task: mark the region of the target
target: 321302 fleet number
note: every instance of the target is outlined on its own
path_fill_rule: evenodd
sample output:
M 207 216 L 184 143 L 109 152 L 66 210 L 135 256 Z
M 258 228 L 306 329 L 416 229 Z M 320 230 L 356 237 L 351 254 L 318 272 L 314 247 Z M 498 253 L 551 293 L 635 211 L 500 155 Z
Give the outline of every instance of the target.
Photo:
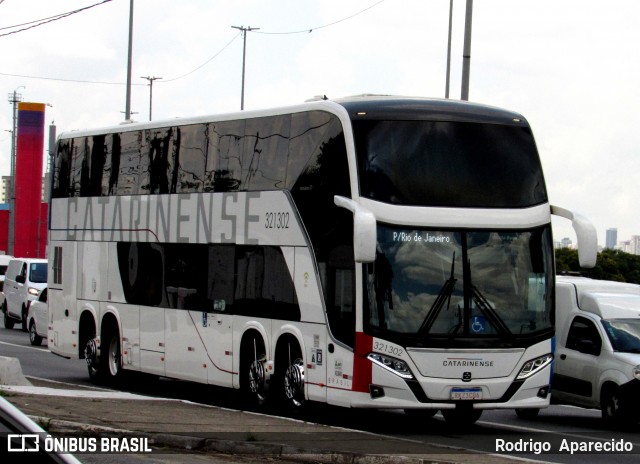
M 391 354 L 392 355 L 399 356 L 403 355 L 404 351 L 403 349 L 395 346 L 380 342 L 376 341 L 373 348 L 375 352 L 376 351 L 383 353 Z
M 289 229 L 289 224 L 290 214 L 287 212 L 267 212 L 265 216 L 265 228 L 270 229 Z

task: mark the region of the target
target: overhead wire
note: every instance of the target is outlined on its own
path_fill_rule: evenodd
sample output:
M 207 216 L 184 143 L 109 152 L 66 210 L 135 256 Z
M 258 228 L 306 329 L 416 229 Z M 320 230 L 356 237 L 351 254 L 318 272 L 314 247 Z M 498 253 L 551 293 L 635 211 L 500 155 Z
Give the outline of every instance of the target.
M 28 26 L 21 29 L 0 34 L 0 37 L 6 36 L 19 33 L 28 30 L 62 19 L 72 15 L 104 4 L 113 1 L 111 0 L 103 0 L 101 2 L 71 11 L 57 15 L 12 26 L 8 26 L 0 28 L 0 30 L 12 29 L 17 27 Z
M 256 29 L 257 30 L 252 31 L 253 33 L 269 35 L 286 35 L 306 33 L 310 33 L 314 31 L 332 26 L 344 22 L 357 16 L 371 9 L 384 2 L 386 0 L 379 0 L 379 1 L 351 15 L 336 21 L 323 25 L 294 31 L 278 32 L 274 32 L 264 31 Z
M 256 29 L 251 32 L 267 35 L 287 35 L 304 33 L 308 33 L 344 22 L 358 16 L 384 2 L 386 0 L 380 0 L 375 3 L 353 14 L 333 22 L 323 25 L 301 30 L 295 31 L 275 32 L 263 31 Z M 94 81 L 75 79 L 71 79 L 13 74 L 0 72 L 0 75 L 5 76 L 56 81 L 82 83 L 108 85 L 126 85 L 126 83 L 116 82 Z M 188 72 L 182 75 L 172 78 L 162 80 L 157 82 L 163 84 L 181 79 L 190 75 L 197 71 L 209 63 L 217 57 L 237 39 L 243 32 L 239 32 L 226 44 L 217 52 L 205 62 Z M 102 2 L 86 7 L 56 16 L 37 21 L 47 21 L 27 28 L 0 35 L 0 37 L 32 28 L 76 13 L 112 1 L 110 0 L 103 0 Z M 17 27 L 33 23 L 30 22 L 10 27 Z M 134 85 L 148 85 L 146 84 L 131 84 Z M 1 30 L 6 28 L 0 28 Z

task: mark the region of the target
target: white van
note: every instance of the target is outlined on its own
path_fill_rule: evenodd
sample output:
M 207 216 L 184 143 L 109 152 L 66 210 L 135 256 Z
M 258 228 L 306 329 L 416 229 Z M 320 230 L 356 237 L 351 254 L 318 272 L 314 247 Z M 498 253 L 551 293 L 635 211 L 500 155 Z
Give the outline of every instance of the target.
M 594 280 L 586 278 L 558 276 L 556 290 L 556 341 L 554 373 L 552 384 L 552 402 L 601 409 L 603 419 L 608 422 L 637 423 L 640 419 L 640 285 Z
M 0 292 L 2 292 L 5 279 L 5 276 L 8 265 L 11 259 L 13 259 L 13 256 L 7 255 L 0 255 Z
M 5 277 L 4 292 L 5 299 L 2 305 L 4 324 L 6 328 L 11 329 L 16 322 L 21 322 L 23 331 L 27 332 L 27 319 L 29 302 L 37 298 L 41 290 L 45 288 L 47 284 L 47 277 L 48 265 L 46 259 L 14 258 L 9 263 Z

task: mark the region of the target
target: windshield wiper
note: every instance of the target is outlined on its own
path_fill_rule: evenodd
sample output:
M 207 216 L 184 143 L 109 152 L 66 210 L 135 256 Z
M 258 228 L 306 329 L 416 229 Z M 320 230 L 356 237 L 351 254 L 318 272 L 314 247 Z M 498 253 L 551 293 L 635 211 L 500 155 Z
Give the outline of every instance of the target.
M 446 280 L 433 304 L 427 313 L 423 322 L 417 332 L 418 336 L 420 336 L 425 333 L 428 333 L 438 316 L 444 306 L 445 302 L 447 302 L 447 308 L 449 308 L 451 298 L 457 279 L 454 278 L 455 262 L 455 251 L 453 252 L 450 277 Z
M 473 285 L 471 285 L 472 298 L 476 306 L 485 316 L 493 327 L 502 335 L 512 337 L 513 335 L 510 330 L 491 305 L 484 295 L 480 292 L 478 288 Z

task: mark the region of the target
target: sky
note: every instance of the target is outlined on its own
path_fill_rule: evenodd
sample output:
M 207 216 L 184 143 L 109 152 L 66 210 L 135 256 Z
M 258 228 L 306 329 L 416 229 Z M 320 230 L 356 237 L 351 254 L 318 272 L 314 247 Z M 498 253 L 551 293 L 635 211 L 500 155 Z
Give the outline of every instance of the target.
M 445 98 L 449 0 L 231 0 L 135 0 L 133 16 L 132 81 L 131 106 L 132 120 L 148 121 L 150 93 L 147 77 L 159 77 L 153 84 L 153 120 L 239 111 L 241 100 L 243 35 L 231 26 L 259 28 L 246 34 L 245 110 L 297 104 L 318 94 L 334 98 L 366 93 Z M 550 203 L 579 212 L 596 226 L 599 244 L 604 245 L 607 228 L 618 228 L 618 241 L 640 234 L 640 216 L 637 204 L 640 194 L 640 131 L 636 127 L 640 104 L 640 2 L 633 0 L 594 1 L 588 0 L 475 0 L 473 7 L 469 100 L 520 112 L 531 124 L 544 169 Z M 7 97 L 16 90 L 24 101 L 46 103 L 46 124 L 55 123 L 58 133 L 113 125 L 124 122 L 130 1 L 123 0 L 0 0 L 0 88 Z M 450 99 L 460 99 L 466 0 L 454 0 L 451 54 Z M 10 174 L 12 107 L 8 100 L 0 115 L 0 175 Z M 568 220 L 554 220 L 554 239 L 576 238 Z M 97 6 L 15 33 L 38 23 L 12 27 L 91 6 Z

